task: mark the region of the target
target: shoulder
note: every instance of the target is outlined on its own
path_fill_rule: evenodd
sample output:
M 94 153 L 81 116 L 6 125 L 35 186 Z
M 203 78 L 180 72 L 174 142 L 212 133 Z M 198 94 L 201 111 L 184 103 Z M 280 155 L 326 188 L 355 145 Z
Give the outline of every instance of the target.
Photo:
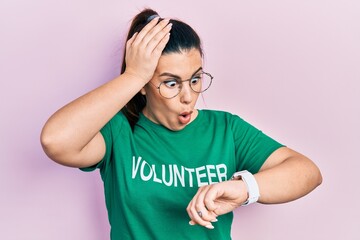
M 120 111 L 114 115 L 110 120 L 108 123 L 108 124 L 113 125 L 123 125 L 124 123 L 128 123 L 128 121 L 125 115 Z
M 131 128 L 129 123 L 125 115 L 120 111 L 118 113 L 113 116 L 101 130 L 101 132 L 105 138 L 105 136 L 111 137 L 110 136 L 114 137 L 119 135 L 119 133 L 124 132 L 125 129 L 127 129 L 131 132 Z
M 232 132 L 241 133 L 249 132 L 251 130 L 258 130 L 251 124 L 238 115 L 236 114 L 224 111 L 216 110 L 201 110 L 203 113 L 205 121 L 207 121 L 209 125 L 215 124 L 216 128 L 220 128 L 224 130 L 228 130 Z
M 200 111 L 207 117 L 228 117 L 234 114 L 224 111 L 218 110 L 202 109 L 200 110 L 198 111 Z
M 237 115 L 226 111 L 216 110 L 211 110 L 205 109 L 207 110 L 200 110 L 207 120 L 211 120 L 224 121 L 228 123 L 232 123 L 238 121 L 244 121 L 242 118 Z

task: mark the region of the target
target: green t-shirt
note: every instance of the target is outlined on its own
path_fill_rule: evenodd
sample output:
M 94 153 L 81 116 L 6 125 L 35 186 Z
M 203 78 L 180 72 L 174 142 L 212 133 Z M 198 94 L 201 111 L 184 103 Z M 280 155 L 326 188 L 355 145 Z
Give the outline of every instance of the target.
M 200 186 L 228 180 L 234 172 L 246 169 L 252 173 L 256 173 L 271 153 L 282 145 L 261 132 L 237 116 L 226 112 L 207 110 L 199 110 L 198 117 L 180 131 L 172 131 L 160 125 L 155 124 L 141 114 L 140 118 L 133 131 L 124 115 L 120 112 L 110 120 L 101 131 L 106 143 L 106 154 L 100 163 L 93 167 L 82 169 L 87 172 L 99 167 L 104 186 L 106 203 L 111 230 L 111 240 L 137 239 L 146 240 L 190 239 L 197 240 L 207 239 L 220 240 L 231 239 L 231 226 L 234 214 L 230 213 L 218 217 L 218 222 L 212 224 L 216 227 L 212 230 L 199 226 L 190 226 L 186 208 Z

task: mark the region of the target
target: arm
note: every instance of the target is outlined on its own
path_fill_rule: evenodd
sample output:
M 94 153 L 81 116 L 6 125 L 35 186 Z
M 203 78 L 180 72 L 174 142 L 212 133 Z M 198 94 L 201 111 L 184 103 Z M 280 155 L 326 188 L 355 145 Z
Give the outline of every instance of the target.
M 272 153 L 265 162 L 259 172 L 254 175 L 259 186 L 260 194 L 259 202 L 268 204 L 275 203 L 282 203 L 291 201 L 301 197 L 307 194 L 320 185 L 322 181 L 322 177 L 320 172 L 316 165 L 309 159 L 301 154 L 294 151 L 286 147 L 282 147 Z M 248 196 L 245 183 L 240 180 L 236 181 L 227 181 L 199 188 L 197 193 L 189 204 L 187 210 L 191 219 L 190 224 L 198 224 L 212 229 L 211 221 L 215 220 L 216 216 L 224 214 L 232 211 L 246 201 Z M 202 211 L 202 217 L 199 216 L 198 211 Z
M 169 32 L 172 26 L 168 24 L 168 20 L 164 20 L 157 24 L 158 20 L 156 17 L 138 33 L 136 33 L 128 41 L 126 47 L 126 60 L 127 68 L 123 74 L 94 90 L 84 95 L 63 107 L 51 116 L 43 128 L 41 135 L 41 143 L 46 154 L 56 162 L 67 166 L 78 167 L 84 167 L 91 166 L 99 162 L 103 157 L 105 153 L 105 143 L 103 138 L 99 131 L 117 112 L 121 110 L 125 105 L 151 78 L 154 72 L 162 52 L 169 39 Z
M 254 175 L 259 186 L 260 194 L 259 202 L 267 204 L 288 202 L 299 198 L 307 194 L 321 184 L 322 178 L 320 171 L 316 165 L 309 159 L 303 155 L 290 149 L 291 148 L 282 147 L 270 155 L 258 173 Z

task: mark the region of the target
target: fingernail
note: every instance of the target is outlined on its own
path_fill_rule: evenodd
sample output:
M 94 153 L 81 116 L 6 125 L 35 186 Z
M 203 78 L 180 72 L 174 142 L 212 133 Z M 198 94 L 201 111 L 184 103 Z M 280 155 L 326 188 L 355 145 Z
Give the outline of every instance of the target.
M 210 221 L 212 222 L 217 222 L 219 220 L 216 218 L 212 220 Z
M 169 28 L 172 28 L 172 23 L 170 23 L 166 26 Z
M 194 225 L 196 224 L 192 221 L 189 221 L 189 225 L 193 226 Z
M 205 227 L 209 229 L 214 229 L 214 226 L 210 224 L 205 226 Z

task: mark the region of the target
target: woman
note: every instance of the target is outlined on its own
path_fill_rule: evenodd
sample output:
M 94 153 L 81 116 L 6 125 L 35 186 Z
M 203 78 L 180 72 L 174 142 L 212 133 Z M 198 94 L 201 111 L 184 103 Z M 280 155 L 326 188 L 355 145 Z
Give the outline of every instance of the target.
M 202 50 L 199 37 L 191 27 L 179 20 L 160 19 L 155 11 L 146 8 L 134 18 L 128 35 L 121 75 L 63 107 L 50 118 L 43 128 L 41 139 L 44 150 L 50 158 L 61 164 L 89 171 L 99 168 L 104 183 L 105 195 L 111 229 L 111 239 L 231 239 L 232 211 L 239 206 L 257 202 L 268 204 L 292 201 L 312 191 L 322 180 L 320 172 L 314 163 L 306 157 L 278 143 L 237 116 L 226 112 L 194 109 L 199 94 L 210 87 L 213 77 L 203 69 Z

